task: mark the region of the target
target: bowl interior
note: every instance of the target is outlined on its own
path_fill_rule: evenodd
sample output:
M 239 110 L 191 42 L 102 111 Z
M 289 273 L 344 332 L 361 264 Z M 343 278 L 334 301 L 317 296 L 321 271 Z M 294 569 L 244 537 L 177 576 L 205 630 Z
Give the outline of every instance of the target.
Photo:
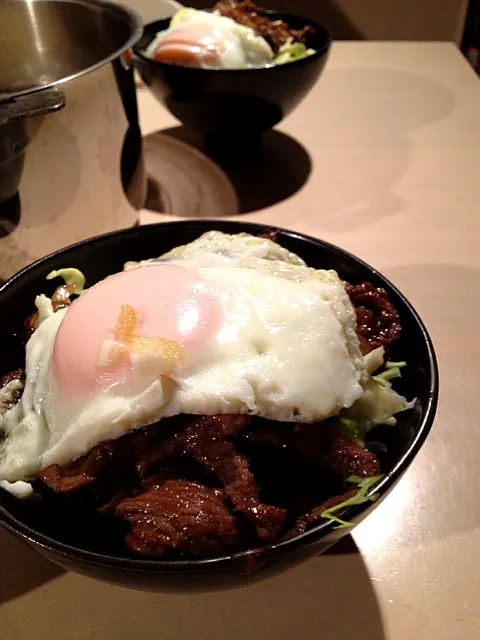
M 0 314 L 2 318 L 2 357 L 0 365 L 0 376 L 24 365 L 24 348 L 22 340 L 22 329 L 25 318 L 34 311 L 34 297 L 40 293 L 52 294 L 55 286 L 44 278 L 53 269 L 75 266 L 87 275 L 87 286 L 123 268 L 124 261 L 143 259 L 159 255 L 176 246 L 190 242 L 207 230 L 216 229 L 230 233 L 246 232 L 258 234 L 272 228 L 250 223 L 202 220 L 154 225 L 117 232 L 80 243 L 43 259 L 16 275 L 0 289 Z M 391 300 L 400 313 L 403 328 L 402 336 L 390 353 L 391 360 L 407 360 L 408 371 L 395 387 L 408 398 L 419 398 L 415 410 L 400 414 L 397 427 L 378 427 L 372 431 L 372 439 L 383 441 L 387 448 L 381 459 L 385 475 L 378 488 L 380 494 L 385 493 L 415 456 L 430 428 L 435 410 L 437 394 L 437 376 L 435 358 L 430 340 L 419 318 L 406 300 L 387 280 L 366 264 L 338 248 L 318 240 L 284 230 L 279 230 L 278 243 L 298 254 L 312 267 L 336 269 L 341 277 L 352 283 L 367 281 L 387 289 Z M 90 521 L 74 527 L 65 519 L 17 500 L 0 489 L 0 520 L 21 536 L 60 553 L 72 554 L 87 561 L 133 569 L 150 568 L 167 571 L 172 562 L 134 559 L 126 554 L 121 545 L 112 545 L 108 527 Z M 326 522 L 314 528 L 299 538 L 273 545 L 270 551 L 286 551 L 331 531 L 331 524 Z M 179 561 L 174 564 L 186 567 L 223 561 L 219 558 L 205 561 Z M 354 513 L 360 513 L 369 507 L 361 506 Z
M 331 43 L 331 39 L 329 34 L 325 28 L 319 23 L 311 19 L 294 14 L 274 11 L 264 11 L 263 14 L 273 19 L 281 20 L 287 23 L 291 28 L 299 30 L 309 25 L 315 28 L 315 33 L 307 37 L 306 46 L 315 49 L 316 53 L 308 58 L 291 63 L 287 66 L 300 64 L 307 60 L 312 60 L 321 57 L 328 49 Z M 133 48 L 136 55 L 155 66 L 171 68 L 180 65 L 172 65 L 155 61 L 145 56 L 144 51 L 152 41 L 158 32 L 166 30 L 169 26 L 171 18 L 164 18 L 164 19 L 145 24 L 143 34 Z M 230 73 L 264 73 L 272 69 L 258 68 L 257 69 L 235 70 L 207 69 L 194 69 L 199 73 L 209 73 L 213 72 Z M 282 64 L 278 69 L 284 68 Z

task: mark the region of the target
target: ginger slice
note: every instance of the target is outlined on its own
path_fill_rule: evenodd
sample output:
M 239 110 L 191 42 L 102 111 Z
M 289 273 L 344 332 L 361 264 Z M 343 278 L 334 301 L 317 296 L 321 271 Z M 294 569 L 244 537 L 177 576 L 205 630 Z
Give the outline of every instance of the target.
M 136 335 L 135 332 L 139 323 L 139 315 L 135 309 L 129 304 L 123 304 L 121 308 L 115 327 L 115 339 L 122 343 L 133 352 L 141 354 L 150 354 L 154 357 L 162 360 L 170 372 L 176 369 L 183 362 L 183 349 L 178 343 L 164 338 L 149 338 Z

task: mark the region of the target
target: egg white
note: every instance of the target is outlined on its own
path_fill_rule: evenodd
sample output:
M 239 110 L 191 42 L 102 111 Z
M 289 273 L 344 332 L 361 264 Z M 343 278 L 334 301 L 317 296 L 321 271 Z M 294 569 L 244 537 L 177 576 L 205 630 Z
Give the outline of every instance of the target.
M 280 421 L 315 422 L 337 414 L 342 408 L 349 407 L 361 397 L 367 376 L 358 343 L 355 312 L 336 272 L 311 269 L 298 257 L 269 240 L 242 234 L 232 235 L 211 231 L 192 243 L 175 249 L 157 260 L 173 263 L 187 269 L 194 269 L 215 288 L 222 302 L 224 320 L 214 339 L 173 373 L 172 380 L 158 379 L 141 388 L 116 388 L 91 395 L 88 400 L 75 403 L 65 401 L 52 373 L 51 362 L 57 331 L 68 309 L 54 313 L 45 296 L 39 298 L 42 322 L 28 342 L 26 350 L 26 386 L 20 402 L 0 417 L 0 428 L 6 436 L 0 447 L 0 479 L 12 482 L 31 479 L 41 469 L 54 463 L 65 464 L 79 457 L 104 440 L 117 438 L 131 430 L 164 418 L 182 413 L 193 414 L 246 413 Z M 145 267 L 151 260 L 140 263 L 127 263 L 126 269 Z

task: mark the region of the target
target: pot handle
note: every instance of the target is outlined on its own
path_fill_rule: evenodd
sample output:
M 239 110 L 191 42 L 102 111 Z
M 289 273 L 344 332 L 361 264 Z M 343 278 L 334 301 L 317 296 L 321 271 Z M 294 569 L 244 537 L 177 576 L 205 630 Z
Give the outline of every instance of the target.
M 50 88 L 30 93 L 4 101 L 0 101 L 0 125 L 5 125 L 9 123 L 27 118 L 44 115 L 62 109 L 66 103 L 66 99 L 64 93 L 56 88 Z

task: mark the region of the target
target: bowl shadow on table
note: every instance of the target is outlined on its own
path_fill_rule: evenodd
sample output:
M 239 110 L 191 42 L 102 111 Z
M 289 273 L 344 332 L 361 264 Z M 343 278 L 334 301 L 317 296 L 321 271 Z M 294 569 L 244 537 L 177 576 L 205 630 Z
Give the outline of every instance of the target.
M 362 556 L 359 552 L 352 537 L 346 536 L 322 555 L 312 559 L 291 570 L 255 584 L 223 593 L 193 594 L 185 601 L 177 597 L 165 600 L 163 616 L 168 616 L 169 640 L 183 640 L 187 635 L 181 621 L 187 611 L 190 628 L 199 629 L 197 640 L 224 640 L 227 628 L 229 640 L 243 640 L 247 638 L 257 638 L 263 640 L 318 640 L 322 638 L 330 640 L 386 640 L 380 609 L 374 589 Z
M 65 573 L 63 569 L 51 563 L 7 532 L 6 530 L 0 528 L 0 563 L 2 574 L 0 581 L 0 606 L 4 603 L 31 591 Z
M 331 68 L 321 79 L 323 94 L 335 108 L 323 109 L 320 100 L 318 106 L 319 136 L 312 130 L 312 138 L 317 149 L 314 159 L 315 200 L 318 211 L 315 221 L 325 231 L 334 232 L 354 230 L 371 224 L 380 218 L 399 213 L 407 207 L 408 203 L 397 186 L 408 173 L 413 162 L 414 144 L 424 155 L 426 149 L 419 134 L 423 128 L 427 128 L 447 117 L 455 108 L 455 96 L 448 88 L 421 75 L 398 70 L 375 68 L 366 69 L 344 68 Z M 438 144 L 441 151 L 444 133 L 438 129 Z M 417 173 L 422 171 L 416 166 Z
M 201 594 L 195 593 L 184 597 L 163 595 L 160 601 L 149 593 L 143 611 L 155 607 L 168 633 L 164 636 L 171 640 L 183 640 L 189 636 L 189 630 L 195 629 L 197 640 L 223 640 L 228 636 L 229 640 L 244 640 L 249 637 L 261 640 L 359 640 L 386 640 L 379 606 L 373 586 L 363 559 L 351 536 L 346 536 L 327 552 L 289 571 L 249 586 L 224 592 Z M 147 594 L 136 596 L 132 603 L 130 592 L 122 591 L 116 599 L 117 606 L 127 607 L 132 610 L 132 620 L 135 621 L 135 603 L 137 597 L 144 598 Z M 144 640 L 155 638 L 145 629 Z
M 152 154 L 160 154 L 168 140 L 177 142 L 178 160 L 183 155 L 188 162 L 195 153 L 202 162 L 202 169 L 192 166 L 190 180 L 202 182 L 200 189 L 215 192 L 218 188 L 218 181 L 223 179 L 223 191 L 231 190 L 231 197 L 225 197 L 218 204 L 218 211 L 208 211 L 204 214 L 209 217 L 225 217 L 253 212 L 269 207 L 289 198 L 302 188 L 311 173 L 312 163 L 308 151 L 294 138 L 276 130 L 265 133 L 259 146 L 246 147 L 240 151 L 233 145 L 213 146 L 199 133 L 180 126 L 151 133 L 144 138 L 147 171 L 149 175 L 149 187 L 145 208 L 153 211 L 186 217 L 201 217 L 194 205 L 183 201 L 179 194 L 169 193 L 169 177 L 157 170 L 151 168 L 153 163 L 148 161 Z M 179 204 L 171 204 L 180 199 Z
M 233 196 L 222 200 L 217 209 L 201 215 L 223 217 L 262 210 L 294 196 L 308 181 L 315 182 L 316 224 L 329 232 L 354 230 L 371 224 L 380 218 L 399 213 L 409 205 L 397 186 L 408 173 L 412 162 L 415 134 L 447 117 L 455 107 L 454 94 L 444 86 L 421 75 L 398 70 L 380 69 L 352 69 L 332 68 L 321 80 L 323 93 L 335 109 L 324 109 L 320 100 L 317 115 L 319 126 L 312 121 L 312 132 L 305 140 L 308 145 L 315 145 L 314 161 L 300 142 L 275 129 L 264 136 L 263 154 L 236 157 L 232 153 L 215 160 L 206 153 L 203 136 L 181 126 L 154 133 L 145 138 L 146 145 L 154 141 L 171 140 L 206 157 L 231 187 Z M 168 208 L 169 194 L 162 200 L 162 177 L 157 171 L 151 178 L 147 209 L 187 217 L 200 217 L 192 206 Z M 206 188 L 214 191 L 213 170 L 201 175 Z M 443 134 L 439 128 L 439 145 Z M 352 109 L 352 95 L 356 96 Z
M 75 603 L 72 616 L 80 620 L 85 638 L 136 638 L 141 636 L 143 640 L 183 640 L 194 637 L 198 640 L 244 640 L 251 637 L 261 640 L 386 640 L 379 606 L 372 583 L 362 557 L 351 536 L 347 536 L 326 553 L 282 574 L 242 588 L 208 593 L 194 592 L 182 595 L 141 592 L 99 584 L 96 588 L 92 581 L 81 577 L 68 577 L 68 596 L 62 581 L 38 593 L 35 605 L 29 608 L 29 624 L 39 629 L 34 637 L 40 637 L 42 626 L 48 624 L 48 617 L 57 616 L 56 600 L 69 609 Z M 13 617 L 20 605 L 14 605 L 7 613 Z

